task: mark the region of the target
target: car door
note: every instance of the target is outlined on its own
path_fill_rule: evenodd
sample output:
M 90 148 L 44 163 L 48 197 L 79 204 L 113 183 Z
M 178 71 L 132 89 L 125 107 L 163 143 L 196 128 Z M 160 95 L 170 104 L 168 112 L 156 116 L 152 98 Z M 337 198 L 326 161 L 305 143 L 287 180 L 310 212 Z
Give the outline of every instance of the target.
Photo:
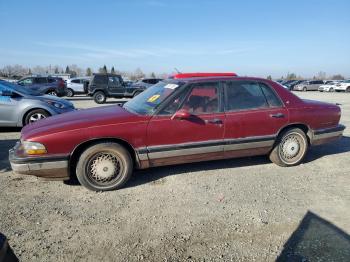
M 225 157 L 234 157 L 254 155 L 265 154 L 271 149 L 273 145 L 279 130 L 287 124 L 289 118 L 287 110 L 278 96 L 272 88 L 265 83 L 253 81 L 241 80 L 232 80 L 225 83 L 225 108 L 226 114 L 225 137 L 225 144 L 224 149 L 225 153 Z
M 207 160 L 212 159 L 219 159 L 223 157 L 223 142 L 225 119 L 225 115 L 222 109 L 222 88 L 218 82 L 207 82 L 209 83 L 194 84 L 185 89 L 181 94 L 173 99 L 165 109 L 161 111 L 150 120 L 147 130 L 147 151 L 151 166 L 182 163 Z M 176 118 L 177 113 L 173 115 L 176 112 L 183 112 L 189 116 L 185 118 Z
M 17 107 L 18 109 L 18 103 L 20 99 L 19 97 L 17 98 L 13 98 L 10 94 L 12 93 L 11 89 L 9 89 L 0 85 L 0 126 L 13 126 L 17 124 L 18 118 L 18 113 L 16 109 Z
M 84 91 L 83 88 L 82 80 L 80 79 L 74 79 L 70 81 L 68 85 L 68 88 L 70 88 L 75 92 L 80 93 L 78 92 L 82 92 Z
M 126 91 L 125 87 L 122 84 L 121 80 L 116 76 L 108 76 L 108 89 L 110 94 L 119 96 L 123 96 Z

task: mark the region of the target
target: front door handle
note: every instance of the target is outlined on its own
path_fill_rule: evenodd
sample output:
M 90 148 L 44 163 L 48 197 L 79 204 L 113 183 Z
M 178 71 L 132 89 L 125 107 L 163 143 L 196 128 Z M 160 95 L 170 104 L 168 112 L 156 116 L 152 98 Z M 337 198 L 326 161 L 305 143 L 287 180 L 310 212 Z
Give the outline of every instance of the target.
M 223 123 L 224 122 L 220 119 L 214 118 L 216 119 L 205 120 L 206 123 L 215 124 L 222 125 Z
M 278 113 L 276 114 L 270 114 L 270 117 L 275 118 L 283 118 L 286 116 L 282 113 Z

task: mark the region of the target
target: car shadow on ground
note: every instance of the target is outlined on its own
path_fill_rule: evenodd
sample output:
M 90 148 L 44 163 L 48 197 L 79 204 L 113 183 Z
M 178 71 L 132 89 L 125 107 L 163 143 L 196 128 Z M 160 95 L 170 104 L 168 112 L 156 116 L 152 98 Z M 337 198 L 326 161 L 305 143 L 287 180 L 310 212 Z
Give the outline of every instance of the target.
M 18 140 L 14 140 L 12 139 L 10 140 L 0 140 L 0 173 L 10 171 L 11 169 L 11 167 L 8 158 L 8 151 L 15 145 Z
M 19 261 L 19 260 L 14 253 L 7 240 L 6 236 L 4 235 L 0 232 L 0 262 L 14 262 Z
M 298 227 L 285 244 L 281 253 L 278 257 L 276 261 L 279 262 L 318 261 L 350 261 L 350 236 L 345 232 L 330 222 L 309 211 L 308 211 L 300 223 Z
M 344 135 L 341 139 L 337 140 L 337 141 L 322 145 L 309 147 L 311 148 L 310 149 L 305 160 L 303 161 L 306 163 L 311 162 L 328 155 L 331 155 L 343 153 L 350 152 L 350 137 Z
M 22 128 L 23 127 L 0 127 L 0 133 L 5 133 L 20 132 Z

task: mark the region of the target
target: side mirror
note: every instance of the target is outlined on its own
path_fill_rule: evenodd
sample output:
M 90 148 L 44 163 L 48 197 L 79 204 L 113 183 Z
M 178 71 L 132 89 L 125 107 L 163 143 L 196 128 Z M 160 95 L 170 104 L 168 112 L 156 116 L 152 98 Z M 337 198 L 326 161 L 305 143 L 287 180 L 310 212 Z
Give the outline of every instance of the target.
M 192 115 L 186 110 L 182 109 L 174 113 L 174 115 L 170 118 L 173 120 L 183 120 L 190 119 Z

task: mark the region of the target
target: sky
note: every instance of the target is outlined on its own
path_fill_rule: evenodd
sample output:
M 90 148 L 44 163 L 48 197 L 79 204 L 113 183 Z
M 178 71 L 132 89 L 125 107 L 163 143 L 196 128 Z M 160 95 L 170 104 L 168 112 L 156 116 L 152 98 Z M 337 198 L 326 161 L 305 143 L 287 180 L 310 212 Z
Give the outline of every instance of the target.
M 37 1 L 0 0 L 0 16 L 2 20 L 0 34 L 0 67 L 10 64 L 20 64 L 26 66 L 66 65 L 75 64 L 83 68 L 90 67 L 96 70 L 105 64 L 109 68 L 113 66 L 120 71 L 133 71 L 140 67 L 144 72 L 171 73 L 176 68 L 182 72 L 235 72 L 241 75 L 279 77 L 288 73 L 309 77 L 323 71 L 329 75 L 340 74 L 350 77 L 350 0 L 295 0 L 291 1 L 267 0 L 263 1 L 255 0 L 236 1 L 232 0 L 201 0 L 195 1 L 137 0 L 111 1 L 103 0 L 77 1 L 55 0 Z

